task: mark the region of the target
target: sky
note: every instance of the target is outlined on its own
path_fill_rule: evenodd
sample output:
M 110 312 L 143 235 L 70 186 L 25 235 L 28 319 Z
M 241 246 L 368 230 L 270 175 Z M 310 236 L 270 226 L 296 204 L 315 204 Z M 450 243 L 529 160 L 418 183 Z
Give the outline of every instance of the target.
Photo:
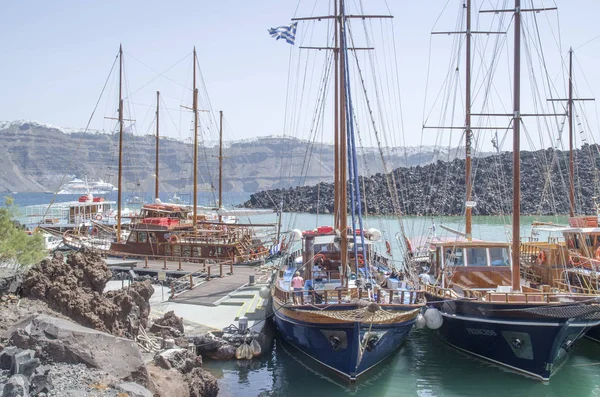
M 156 90 L 165 94 L 164 136 L 186 137 L 187 117 L 181 105 L 191 106 L 191 51 L 196 46 L 199 64 L 213 110 L 224 110 L 230 140 L 281 134 L 284 125 L 286 89 L 288 74 L 289 44 L 270 38 L 266 29 L 289 23 L 296 12 L 310 13 L 315 2 L 319 8 L 325 1 L 297 1 L 265 0 L 127 1 L 32 0 L 0 2 L 0 51 L 2 55 L 0 81 L 0 120 L 34 120 L 64 127 L 82 128 L 86 126 L 101 92 L 121 43 L 124 49 L 127 100 L 132 108 L 129 117 L 136 120 L 136 128 L 143 133 L 150 131 Z M 430 31 L 435 30 L 455 30 L 454 17 L 461 0 L 388 0 L 387 5 L 394 16 L 394 31 L 401 72 L 399 84 L 403 103 L 402 111 L 407 145 L 423 144 L 421 128 L 426 100 L 425 94 L 436 81 L 431 75 L 443 76 L 449 61 L 437 58 L 450 47 L 442 38 L 436 38 L 432 47 L 436 52 L 430 56 Z M 600 95 L 600 76 L 596 71 L 600 62 L 600 26 L 596 17 L 600 14 L 600 2 L 592 0 L 555 0 L 560 12 L 549 17 L 555 31 L 543 31 L 550 43 L 562 42 L 563 56 L 570 45 L 576 49 L 576 63 L 586 80 L 581 79 L 581 97 Z M 114 126 L 106 117 L 116 116 L 116 81 L 113 73 L 90 128 L 109 129 Z M 374 6 L 376 12 L 387 13 L 384 0 L 368 0 L 365 5 Z M 555 54 L 547 63 L 557 71 L 561 63 L 560 54 Z M 553 1 L 537 0 L 533 3 L 539 7 L 554 7 Z M 492 8 L 498 1 L 485 0 L 485 8 Z M 449 14 L 435 23 L 445 6 Z M 165 78 L 156 76 L 169 68 Z M 553 78 L 558 81 L 563 78 L 554 73 Z

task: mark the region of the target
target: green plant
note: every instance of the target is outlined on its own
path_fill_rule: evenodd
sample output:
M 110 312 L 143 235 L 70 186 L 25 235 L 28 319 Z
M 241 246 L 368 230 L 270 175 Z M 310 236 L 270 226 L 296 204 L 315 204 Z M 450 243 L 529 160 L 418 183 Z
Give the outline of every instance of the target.
M 17 208 L 12 198 L 8 196 L 5 200 L 5 206 L 0 209 L 0 262 L 10 261 L 14 261 L 23 266 L 28 266 L 37 263 L 47 255 L 45 248 L 43 235 L 39 232 L 28 232 L 17 222 L 13 220 L 17 212 Z

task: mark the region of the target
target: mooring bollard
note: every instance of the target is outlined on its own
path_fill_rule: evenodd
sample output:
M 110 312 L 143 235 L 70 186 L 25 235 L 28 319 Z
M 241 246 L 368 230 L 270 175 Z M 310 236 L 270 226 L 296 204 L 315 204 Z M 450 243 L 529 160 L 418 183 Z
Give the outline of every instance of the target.
M 191 274 L 189 274 L 190 289 L 192 289 L 194 287 L 193 280 L 193 275 Z
M 182 263 L 180 258 L 179 260 L 178 267 L 178 271 L 182 271 Z
M 164 263 L 163 266 L 163 270 L 167 270 L 168 269 L 167 264 L 167 260 L 165 256 L 163 259 Z
M 207 271 L 207 281 L 210 281 L 211 275 L 211 268 L 212 267 L 208 266 Z
M 174 284 L 172 281 L 170 284 L 171 291 L 171 295 L 170 298 L 173 298 L 175 294 Z
M 230 274 L 233 274 L 233 262 L 231 262 L 230 265 Z
M 255 275 L 249 275 L 249 281 L 248 285 L 250 285 L 250 286 L 255 284 Z
M 219 263 L 219 277 L 222 278 L 223 276 L 223 263 L 221 263 L 223 262 Z
M 148 263 L 148 258 L 146 255 L 145 260 L 144 268 L 147 269 L 149 268 Z

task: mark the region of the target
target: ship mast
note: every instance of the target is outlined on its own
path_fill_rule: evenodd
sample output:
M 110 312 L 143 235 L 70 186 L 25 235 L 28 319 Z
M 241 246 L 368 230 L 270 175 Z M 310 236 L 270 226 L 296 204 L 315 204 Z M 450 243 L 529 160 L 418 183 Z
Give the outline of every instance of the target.
M 513 91 L 514 95 L 513 100 L 513 206 L 512 229 L 512 291 L 520 291 L 520 125 L 521 121 L 520 106 L 520 63 L 521 41 L 521 4 L 520 0 L 515 0 L 514 27 L 514 84 Z
M 223 145 L 223 111 L 218 112 L 220 116 L 219 143 L 219 189 L 218 193 L 219 197 L 219 203 L 218 207 L 220 210 L 223 206 L 222 191 L 222 175 L 223 155 L 222 151 Z M 220 222 L 222 221 L 222 217 L 223 216 L 219 215 L 218 220 Z
M 346 143 L 346 126 L 347 122 L 346 117 L 346 90 L 344 89 L 346 82 L 345 53 L 346 41 L 344 0 L 339 0 L 339 11 L 338 22 L 340 37 L 339 75 L 340 83 L 339 108 L 341 111 L 339 115 L 340 121 L 340 128 L 338 144 L 339 157 L 338 170 L 338 194 L 339 222 L 338 229 L 340 232 L 340 256 L 343 278 L 343 285 L 346 285 L 348 276 L 347 271 L 348 256 L 347 227 L 347 205 L 346 164 L 347 160 Z
M 193 224 L 195 225 L 197 221 L 197 190 L 198 148 L 198 90 L 196 86 L 196 70 L 197 56 L 195 47 L 194 46 L 193 55 L 193 101 L 194 123 L 194 140 L 193 169 L 194 167 L 193 176 Z
M 471 0 L 466 0 L 466 70 L 466 94 L 465 98 L 466 102 L 465 129 L 465 161 L 466 183 L 466 189 L 465 204 L 466 208 L 465 219 L 466 228 L 465 233 L 468 241 L 472 241 L 472 208 L 471 204 L 472 186 L 471 155 L 472 129 L 471 131 L 471 40 L 472 36 L 471 31 Z
M 119 50 L 119 107 L 118 112 L 119 134 L 119 148 L 118 171 L 118 183 L 117 216 L 117 242 L 121 242 L 121 225 L 122 203 L 122 170 L 123 166 L 122 162 L 123 148 L 123 110 L 122 87 L 123 63 L 123 56 L 122 45 L 120 45 Z
M 156 146 L 155 151 L 156 149 L 155 158 L 155 199 L 159 199 L 159 108 L 160 94 L 157 90 L 156 117 Z

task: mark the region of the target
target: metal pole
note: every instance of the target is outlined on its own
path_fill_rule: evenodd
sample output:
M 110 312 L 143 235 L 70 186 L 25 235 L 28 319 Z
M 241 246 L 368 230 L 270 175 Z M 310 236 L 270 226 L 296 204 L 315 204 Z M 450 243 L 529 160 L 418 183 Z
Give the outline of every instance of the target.
M 220 129 L 219 152 L 219 193 L 218 191 L 219 197 L 219 209 L 223 208 L 222 189 L 222 174 L 223 156 L 222 152 L 223 144 L 223 113 L 224 112 L 220 111 Z M 218 219 L 220 223 L 223 216 L 219 215 Z
M 345 52 L 345 17 L 344 4 L 343 0 L 339 0 L 340 14 L 339 22 L 340 30 L 340 80 L 341 84 L 340 97 L 340 135 L 339 144 L 339 200 L 340 232 L 341 241 L 340 242 L 340 254 L 343 278 L 342 282 L 345 286 L 348 275 L 346 270 L 348 253 L 347 244 L 347 197 L 346 174 L 346 160 L 347 162 L 346 143 L 346 94 L 345 85 L 346 87 Z

